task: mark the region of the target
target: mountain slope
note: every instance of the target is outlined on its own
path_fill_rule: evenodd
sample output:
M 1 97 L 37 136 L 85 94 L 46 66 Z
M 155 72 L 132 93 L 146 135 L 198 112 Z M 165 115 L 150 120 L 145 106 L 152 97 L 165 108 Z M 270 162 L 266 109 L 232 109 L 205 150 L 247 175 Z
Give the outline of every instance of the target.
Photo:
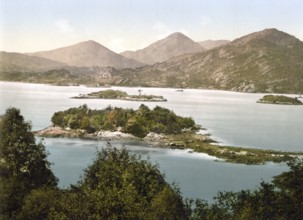
M 241 38 L 235 40 L 228 44 L 202 53 L 190 54 L 172 58 L 166 62 L 145 67 L 132 72 L 132 74 L 126 75 L 132 79 L 127 81 L 133 83 L 133 85 L 140 84 L 139 79 L 147 85 L 152 86 L 160 86 L 183 87 L 218 89 L 248 92 L 270 92 L 293 93 L 303 93 L 303 42 L 288 34 L 274 29 L 267 29 L 262 31 L 250 34 Z
M 221 46 L 230 42 L 229 40 L 208 40 L 204 41 L 198 42 L 199 44 L 207 50 L 208 50 Z
M 0 68 L 1 72 L 6 72 L 23 71 L 21 72 L 28 71 L 43 71 L 58 68 L 63 67 L 65 64 L 58 62 L 39 57 L 26 55 L 24 54 L 18 53 L 4 52 L 0 52 Z
M 109 66 L 117 68 L 133 68 L 143 66 L 144 64 L 132 59 L 124 57 L 120 55 L 115 53 L 107 48 L 96 42 L 92 41 L 86 41 L 74 45 L 53 50 L 49 51 L 45 51 L 33 53 L 31 55 L 37 56 L 64 63 L 71 66 L 76 66 L 80 67 L 82 66 L 86 67 L 91 66 Z
M 172 34 L 165 38 L 154 43 L 143 49 L 135 51 L 126 51 L 120 54 L 122 55 L 131 58 L 135 59 L 144 63 L 152 64 L 165 61 L 172 57 L 188 53 L 193 53 L 198 52 L 205 51 L 205 49 L 197 43 L 193 41 L 189 38 L 181 33 L 176 32 Z

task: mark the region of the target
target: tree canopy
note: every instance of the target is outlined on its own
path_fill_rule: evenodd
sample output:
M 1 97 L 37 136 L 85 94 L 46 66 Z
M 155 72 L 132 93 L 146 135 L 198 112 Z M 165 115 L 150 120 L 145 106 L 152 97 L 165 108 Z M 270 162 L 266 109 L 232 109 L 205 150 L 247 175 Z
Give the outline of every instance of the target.
M 47 154 L 44 145 L 41 143 L 36 143 L 34 135 L 31 132 L 31 124 L 25 121 L 19 110 L 15 108 L 10 108 L 6 110 L 6 112 L 0 119 L 0 162 L 1 206 L 1 213 L 12 213 L 20 208 L 23 197 L 32 190 L 45 186 L 52 187 L 56 187 L 57 183 L 57 180 L 50 168 L 50 164 L 47 160 Z
M 83 176 L 79 182 L 68 190 L 62 191 L 59 194 L 58 191 L 41 189 L 35 191 L 27 197 L 22 211 L 20 216 L 31 216 L 32 219 L 39 219 L 42 212 L 45 218 L 54 219 L 59 216 L 62 219 L 186 219 L 186 211 L 182 197 L 177 189 L 171 186 L 167 183 L 157 167 L 135 155 L 130 155 L 125 149 L 119 150 L 115 148 L 108 147 L 98 152 L 95 160 L 84 172 Z
M 132 134 L 138 137 L 145 137 L 150 132 L 169 134 L 177 134 L 182 132 L 182 129 L 190 129 L 194 131 L 199 128 L 191 118 L 178 116 L 172 111 L 158 106 L 151 110 L 146 106 L 142 104 L 137 110 L 117 108 L 118 107 L 113 108 L 110 106 L 101 110 L 91 110 L 85 105 L 79 107 L 57 112 L 52 116 L 51 120 L 54 125 L 62 127 L 69 127 L 73 129 L 83 129 L 90 133 L 99 130 L 116 130 L 121 127 L 123 132 Z

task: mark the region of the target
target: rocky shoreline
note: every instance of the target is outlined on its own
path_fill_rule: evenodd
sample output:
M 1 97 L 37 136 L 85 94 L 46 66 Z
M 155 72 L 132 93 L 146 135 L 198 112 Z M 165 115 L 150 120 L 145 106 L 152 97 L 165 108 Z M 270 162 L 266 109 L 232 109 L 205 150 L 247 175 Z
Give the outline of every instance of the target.
M 143 138 L 136 137 L 132 134 L 124 133 L 120 131 L 107 131 L 103 130 L 99 131 L 89 134 L 85 130 L 77 129 L 76 130 L 68 128 L 64 128 L 56 126 L 50 126 L 46 128 L 38 131 L 34 131 L 34 134 L 41 137 L 57 138 L 80 138 L 96 140 L 107 141 L 115 141 L 119 140 L 130 141 L 142 141 L 148 144 L 160 147 L 170 148 L 174 149 L 176 148 L 181 149 L 185 149 L 185 143 L 181 143 L 180 141 L 173 141 L 170 135 L 159 134 L 152 132 L 148 134 Z
M 219 145 L 209 137 L 210 136 L 196 133 L 186 132 L 179 134 L 170 134 L 172 135 L 159 134 L 151 132 L 143 138 L 135 137 L 134 135 L 121 132 L 120 130 L 116 131 L 106 131 L 102 130 L 89 134 L 84 130 L 79 129 L 75 130 L 68 128 L 63 128 L 56 126 L 55 127 L 51 126 L 39 131 L 34 132 L 35 135 L 43 137 L 55 137 L 78 138 L 106 141 L 136 141 L 141 142 L 158 147 L 174 149 L 191 149 L 190 152 L 196 152 L 205 153 L 216 158 L 220 161 L 245 164 L 249 165 L 264 164 L 268 162 L 273 162 L 278 163 L 292 160 L 294 157 L 303 156 L 303 152 L 284 152 L 278 151 L 249 148 L 226 146 Z
M 124 133 L 120 131 L 100 131 L 89 134 L 85 130 L 77 129 L 76 130 L 68 128 L 64 128 L 56 126 L 51 126 L 44 129 L 37 131 L 34 132 L 35 135 L 43 137 L 56 137 L 77 138 L 84 138 L 98 140 L 103 140 L 107 141 L 116 140 L 138 140 L 140 139 L 136 137 L 131 134 Z

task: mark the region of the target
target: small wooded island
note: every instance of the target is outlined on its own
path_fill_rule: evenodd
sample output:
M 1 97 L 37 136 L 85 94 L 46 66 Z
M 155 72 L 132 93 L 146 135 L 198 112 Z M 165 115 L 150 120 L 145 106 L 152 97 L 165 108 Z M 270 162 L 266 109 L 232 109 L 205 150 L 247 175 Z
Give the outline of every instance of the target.
M 236 147 L 222 146 L 216 144 L 208 135 L 204 135 L 197 133 L 201 128 L 192 118 L 177 116 L 173 111 L 157 106 L 153 109 L 150 109 L 146 106 L 142 104 L 137 110 L 108 107 L 101 110 L 93 110 L 84 105 L 77 108 L 71 108 L 67 110 L 54 113 L 51 119 L 53 126 L 37 132 L 36 135 L 47 137 L 69 137 L 86 138 L 111 141 L 112 140 L 133 140 L 142 141 L 160 147 L 184 149 L 187 148 L 219 158 L 229 162 L 249 164 L 260 164 L 271 161 L 274 162 L 282 162 L 287 161 L 298 155 L 303 155 L 303 153 L 287 152 Z
M 139 95 L 130 95 L 125 92 L 120 90 L 116 90 L 108 89 L 109 90 L 104 90 L 87 94 L 80 94 L 79 96 L 73 97 L 71 98 L 82 99 L 115 99 L 131 101 L 135 101 L 152 102 L 163 102 L 168 101 L 162 96 L 146 95 L 142 95 L 141 92 L 141 90 L 137 90 L 139 91 Z
M 299 100 L 297 98 L 287 97 L 289 96 L 277 95 L 265 95 L 264 97 L 257 101 L 257 103 L 272 104 L 292 105 L 302 105 L 303 103 Z

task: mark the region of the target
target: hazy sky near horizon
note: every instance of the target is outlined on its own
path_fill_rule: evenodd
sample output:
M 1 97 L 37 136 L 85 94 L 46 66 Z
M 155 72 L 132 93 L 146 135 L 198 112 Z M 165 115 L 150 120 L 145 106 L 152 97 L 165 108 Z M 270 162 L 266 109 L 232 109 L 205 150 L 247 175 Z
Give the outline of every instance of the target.
M 125 50 L 136 50 L 147 46 L 155 41 L 163 38 L 174 32 L 181 32 L 196 41 L 225 39 L 232 40 L 247 34 L 267 28 L 276 28 L 295 36 L 303 41 L 303 0 L 297 0 L 0 0 L 0 51 L 17 52 L 30 52 L 53 49 L 78 43 L 82 41 L 93 40 L 116 52 L 121 52 Z

